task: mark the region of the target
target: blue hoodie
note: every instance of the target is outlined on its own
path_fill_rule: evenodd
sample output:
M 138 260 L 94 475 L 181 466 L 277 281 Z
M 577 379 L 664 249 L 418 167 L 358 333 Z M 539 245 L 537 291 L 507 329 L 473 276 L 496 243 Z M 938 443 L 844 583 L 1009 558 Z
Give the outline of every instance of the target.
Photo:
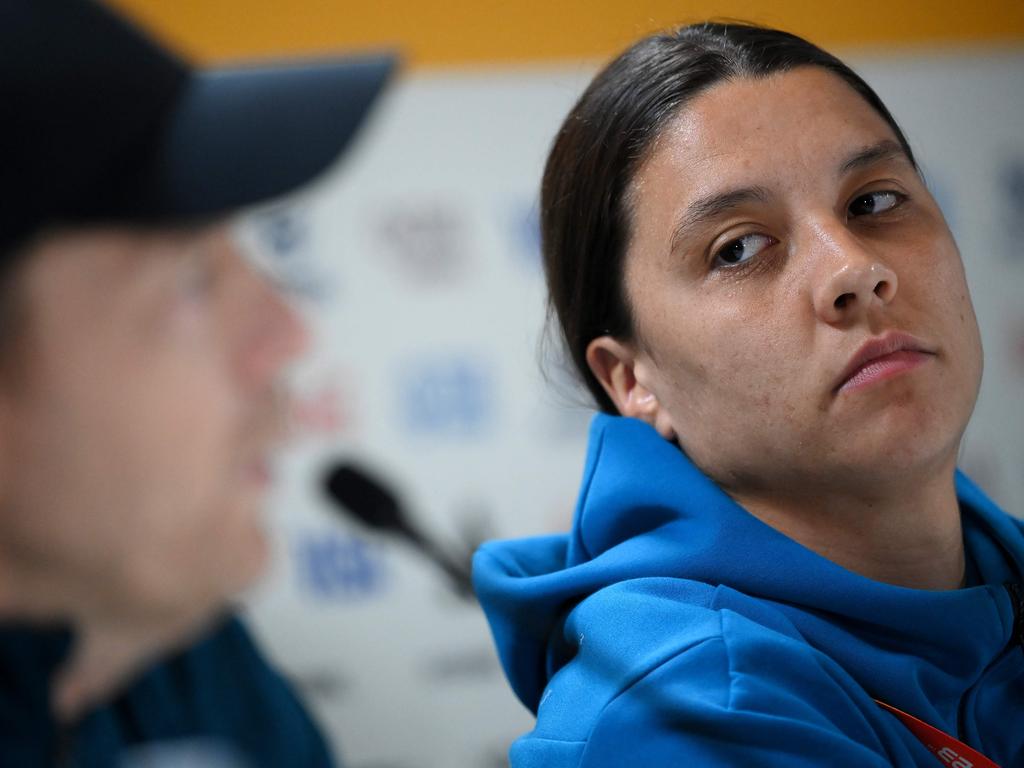
M 942 764 L 898 719 L 875 704 L 880 699 L 962 740 L 1005 768 L 1024 765 L 1024 631 L 1019 607 L 1024 559 L 1024 524 L 1005 515 L 964 475 L 957 476 L 971 586 L 953 591 L 922 591 L 879 583 L 851 572 L 810 551 L 747 513 L 653 429 L 636 420 L 600 415 L 593 422 L 583 484 L 571 533 L 487 544 L 475 555 L 474 578 L 508 677 L 520 700 L 538 715 L 535 729 L 514 742 L 510 754 L 513 768 L 708 766 L 934 767 Z

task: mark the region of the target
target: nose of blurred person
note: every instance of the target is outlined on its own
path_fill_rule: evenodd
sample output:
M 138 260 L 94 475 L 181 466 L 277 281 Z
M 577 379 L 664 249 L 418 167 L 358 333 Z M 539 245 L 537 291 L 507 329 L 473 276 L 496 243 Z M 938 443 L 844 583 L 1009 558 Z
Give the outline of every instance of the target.
M 309 332 L 306 324 L 300 314 L 276 285 L 253 268 L 247 266 L 252 291 L 248 309 L 248 326 L 240 365 L 243 382 L 247 389 L 261 390 L 273 382 L 287 365 L 303 354 L 309 344 Z
M 815 283 L 813 289 L 814 309 L 819 318 L 830 325 L 850 324 L 866 317 L 872 309 L 876 310 L 892 302 L 897 292 L 898 284 L 897 275 L 878 254 L 846 229 L 817 232 Z

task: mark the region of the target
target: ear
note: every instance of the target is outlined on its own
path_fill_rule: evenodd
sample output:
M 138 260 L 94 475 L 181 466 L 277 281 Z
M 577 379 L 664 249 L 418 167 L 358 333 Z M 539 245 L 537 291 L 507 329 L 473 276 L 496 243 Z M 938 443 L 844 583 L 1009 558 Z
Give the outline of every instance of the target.
M 655 393 L 641 382 L 651 379 L 646 374 L 645 361 L 641 360 L 632 346 L 607 335 L 592 340 L 586 349 L 586 360 L 591 371 L 622 415 L 640 419 L 651 425 L 666 439 L 675 441 L 676 433 L 670 414 L 662 407 Z

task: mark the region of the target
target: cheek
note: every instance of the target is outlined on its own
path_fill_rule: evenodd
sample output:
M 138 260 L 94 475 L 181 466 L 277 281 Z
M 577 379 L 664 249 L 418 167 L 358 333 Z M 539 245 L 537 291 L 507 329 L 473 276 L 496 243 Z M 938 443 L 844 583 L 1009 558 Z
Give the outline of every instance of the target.
M 815 428 L 814 415 L 807 412 L 808 390 L 813 328 L 802 320 L 796 291 L 781 287 L 776 291 L 761 290 L 757 296 L 740 295 L 740 290 L 720 301 L 703 303 L 685 322 L 677 322 L 674 332 L 659 335 L 662 351 L 654 350 L 659 363 L 660 400 L 669 410 L 682 448 L 709 475 L 727 484 L 736 472 L 766 458 L 789 450 Z
M 982 360 L 980 332 L 966 280 L 965 272 L 958 250 L 951 238 L 944 238 L 913 261 L 916 267 L 902 282 L 909 300 L 920 314 L 929 319 L 928 324 L 937 341 L 946 350 L 952 367 L 967 389 L 974 393 L 980 383 Z
M 795 375 L 794 363 L 802 359 L 796 332 L 791 323 L 781 328 L 782 313 L 772 314 L 748 303 L 744 304 L 737 299 L 700 312 L 686 323 L 680 323 L 676 332 L 663 335 L 662 347 L 671 351 L 660 356 L 665 365 L 664 388 L 676 407 L 700 416 L 739 421 L 752 415 L 750 408 L 775 410 Z
M 163 374 L 150 377 L 148 388 L 140 382 L 137 389 L 149 394 L 136 399 L 131 410 L 122 414 L 121 421 L 126 448 L 133 454 L 130 460 L 137 478 L 139 495 L 150 497 L 154 515 L 165 514 L 160 521 L 149 521 L 171 537 L 194 535 L 200 532 L 205 520 L 216 513 L 212 508 L 239 480 L 241 418 L 240 405 L 223 378 L 206 366 L 190 367 L 182 363 L 168 365 Z M 158 490 L 173 502 L 173 510 L 157 499 Z
M 179 419 L 151 424 L 151 435 L 167 434 L 173 438 L 159 448 L 149 445 L 150 461 L 140 461 L 138 469 L 140 480 L 138 499 L 128 527 L 133 535 L 125 543 L 132 556 L 124 562 L 123 575 L 134 583 L 142 600 L 173 609 L 182 603 L 216 601 L 248 585 L 261 571 L 266 558 L 266 544 L 259 513 L 262 491 L 253 484 L 247 484 L 241 465 L 241 450 L 236 424 L 211 408 L 178 413 Z M 155 465 L 164 469 L 159 479 L 150 472 Z
M 113 365 L 89 387 L 80 377 L 58 402 L 60 416 L 47 432 L 52 438 L 52 451 L 41 457 L 62 480 L 58 507 L 80 538 L 68 542 L 68 550 L 87 576 L 104 581 L 129 604 L 152 605 L 153 610 L 243 586 L 264 557 L 256 515 L 257 494 L 245 492 L 240 467 L 242 448 L 242 408 L 229 383 L 218 367 L 202 360 L 167 354 L 142 366 L 134 363 L 117 376 Z M 35 508 L 46 501 L 37 498 Z
M 140 415 L 151 443 L 146 447 L 165 470 L 159 485 L 172 503 L 155 506 L 150 521 L 140 521 L 138 536 L 146 538 L 152 548 L 151 563 L 189 570 L 190 575 L 176 584 L 153 585 L 171 590 L 169 597 L 184 596 L 218 598 L 248 585 L 262 570 L 268 554 L 260 511 L 264 489 L 262 481 L 253 475 L 262 405 L 240 392 L 225 359 L 168 360 L 162 375 L 153 376 L 153 386 L 162 388 L 161 403 L 146 403 Z M 160 573 L 154 568 L 153 577 L 159 581 Z
M 945 308 L 944 336 L 942 340 L 948 363 L 943 369 L 944 378 L 942 399 L 948 408 L 954 411 L 953 416 L 964 427 L 974 409 L 981 383 L 983 359 L 980 331 L 966 285 L 961 278 L 951 284 L 951 299 L 937 305 Z

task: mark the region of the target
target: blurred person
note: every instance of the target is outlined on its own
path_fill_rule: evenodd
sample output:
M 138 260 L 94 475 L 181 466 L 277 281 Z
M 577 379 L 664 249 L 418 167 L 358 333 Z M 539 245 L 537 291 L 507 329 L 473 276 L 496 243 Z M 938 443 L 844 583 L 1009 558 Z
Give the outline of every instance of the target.
M 2 209 L 0 213 L 0 761 L 4 766 L 327 766 L 333 763 L 325 741 L 289 687 L 268 665 L 229 608 L 229 600 L 261 574 L 269 551 L 258 509 L 269 479 L 267 462 L 283 431 L 281 372 L 306 344 L 305 326 L 272 282 L 253 267 L 231 238 L 230 211 L 282 194 L 312 178 L 333 161 L 352 136 L 393 66 L 389 56 L 219 71 L 196 72 L 104 7 L 87 0 L 11 0 L 0 7 L 0 87 L 4 96 Z
M 975 403 L 983 367 L 980 337 L 957 247 L 899 126 L 871 88 L 838 59 L 792 34 L 740 24 L 705 23 L 640 40 L 598 74 L 567 117 L 549 155 L 542 186 L 542 239 L 550 303 L 572 360 L 602 412 L 595 417 L 573 528 L 568 534 L 486 544 L 476 556 L 474 578 L 511 685 L 538 721 L 511 749 L 512 768 L 571 766 L 1015 766 L 1024 765 L 1023 525 L 1003 512 L 956 468 L 958 447 Z

